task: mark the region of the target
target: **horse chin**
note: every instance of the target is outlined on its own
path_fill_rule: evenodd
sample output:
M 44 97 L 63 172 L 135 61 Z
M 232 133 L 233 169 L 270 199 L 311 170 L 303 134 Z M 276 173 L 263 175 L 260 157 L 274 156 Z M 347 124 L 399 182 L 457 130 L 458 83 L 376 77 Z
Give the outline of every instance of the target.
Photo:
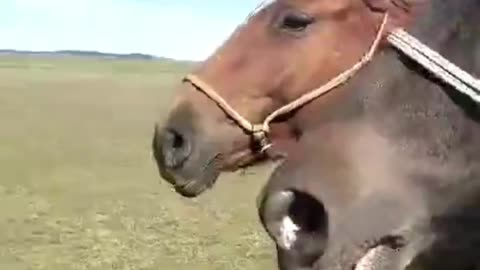
M 175 192 L 182 196 L 186 198 L 194 198 L 199 196 L 202 194 L 212 186 L 207 184 L 203 181 L 195 180 L 191 180 L 186 183 L 187 184 L 181 185 L 175 185 L 174 188 Z
M 201 195 L 213 187 L 219 176 L 219 172 L 216 172 L 205 177 L 194 179 L 186 179 L 182 181 L 178 181 L 178 177 L 176 183 L 172 185 L 175 192 L 180 195 L 186 198 L 193 198 L 197 197 Z
M 189 198 L 198 197 L 214 186 L 222 172 L 234 172 L 244 168 L 254 166 L 261 161 L 262 156 L 257 154 L 249 148 L 244 149 L 240 149 L 228 154 L 221 153 L 221 151 L 209 151 L 204 149 L 200 152 L 194 152 L 194 158 L 190 158 L 185 161 L 180 168 L 171 169 L 164 166 L 161 159 L 157 159 L 159 171 L 162 179 L 171 184 L 175 192 L 184 197 Z
M 161 178 L 170 184 L 176 193 L 186 198 L 194 198 L 201 195 L 214 186 L 220 174 L 218 161 L 218 157 L 214 157 L 207 162 L 199 166 L 193 162 L 188 164 L 187 168 L 176 171 L 167 169 L 163 166 L 159 166 Z

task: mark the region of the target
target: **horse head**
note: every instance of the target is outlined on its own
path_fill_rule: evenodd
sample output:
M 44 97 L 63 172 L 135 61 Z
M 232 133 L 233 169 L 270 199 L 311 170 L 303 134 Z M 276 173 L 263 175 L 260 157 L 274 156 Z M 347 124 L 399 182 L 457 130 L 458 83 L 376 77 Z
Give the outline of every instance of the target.
M 387 30 L 398 25 L 407 26 L 418 5 L 407 6 L 394 4 L 410 1 L 347 0 L 321 1 L 276 0 L 258 9 L 231 36 L 221 47 L 178 86 L 178 95 L 170 110 L 167 121 L 157 124 L 152 146 L 162 177 L 175 186 L 178 193 L 190 197 L 197 196 L 212 186 L 222 171 L 233 171 L 243 167 L 250 166 L 269 158 L 262 149 L 267 145 L 259 145 L 248 125 L 260 123 L 275 110 L 298 98 L 352 67 L 371 47 L 379 33 L 387 12 L 391 14 L 386 26 Z M 298 110 L 293 110 L 273 120 L 268 129 L 268 139 L 279 149 L 287 149 L 302 133 L 302 126 L 310 117 L 298 117 Z M 327 111 L 337 106 L 343 97 L 340 89 L 315 101 L 315 106 Z M 225 113 L 225 108 L 217 104 L 220 98 L 233 109 L 237 117 L 232 117 L 232 113 Z M 239 117 L 247 124 L 239 125 Z M 214 95 L 220 97 L 212 99 Z

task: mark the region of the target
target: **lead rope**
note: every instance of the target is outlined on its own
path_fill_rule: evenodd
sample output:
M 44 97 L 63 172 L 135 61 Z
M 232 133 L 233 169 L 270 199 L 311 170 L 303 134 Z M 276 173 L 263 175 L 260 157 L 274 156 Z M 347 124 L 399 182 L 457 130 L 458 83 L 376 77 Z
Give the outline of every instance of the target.
M 467 95 L 475 101 L 475 102 L 480 103 L 480 81 L 458 67 L 443 57 L 438 53 L 434 51 L 406 32 L 402 29 L 394 29 L 387 37 L 387 41 L 394 47 L 398 49 L 409 57 L 428 70 L 434 75 L 460 92 Z
M 270 132 L 269 125 L 276 117 L 289 113 L 303 106 L 313 100 L 332 90 L 347 81 L 365 65 L 371 60 L 382 38 L 385 26 L 388 19 L 388 14 L 386 14 L 375 39 L 367 54 L 362 57 L 361 60 L 352 67 L 331 80 L 324 85 L 303 95 L 291 102 L 281 107 L 268 115 L 262 124 L 253 124 L 242 116 L 225 101 L 213 88 L 193 74 L 187 75 L 183 80 L 190 83 L 193 85 L 199 90 L 203 92 L 216 103 L 228 115 L 239 124 L 238 125 L 251 134 L 253 138 L 260 146 L 260 153 L 262 153 L 272 146 L 268 139 L 268 133 Z

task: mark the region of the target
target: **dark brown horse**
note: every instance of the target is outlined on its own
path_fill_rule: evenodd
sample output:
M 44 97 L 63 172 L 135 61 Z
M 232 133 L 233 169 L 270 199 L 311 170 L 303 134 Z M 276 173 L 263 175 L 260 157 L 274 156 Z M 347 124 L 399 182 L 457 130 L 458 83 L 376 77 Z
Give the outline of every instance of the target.
M 211 87 L 243 117 L 253 123 L 260 123 L 271 112 L 315 88 L 324 84 L 333 77 L 353 66 L 368 51 L 379 32 L 386 12 L 390 15 L 385 31 L 397 27 L 406 27 L 423 11 L 425 0 L 408 1 L 396 0 L 340 0 L 332 1 L 316 0 L 277 0 L 254 14 L 208 59 L 193 73 Z M 214 102 L 190 81 L 185 81 L 178 89 L 179 95 L 172 107 L 167 122 L 157 126 L 154 138 L 153 149 L 162 177 L 173 184 L 178 192 L 185 196 L 197 196 L 213 185 L 221 171 L 232 170 L 251 165 L 266 158 L 265 154 L 259 152 L 249 133 L 242 129 Z M 295 111 L 277 119 L 272 123 L 269 138 L 277 148 L 286 151 L 300 137 L 309 121 L 318 121 L 338 106 L 343 106 L 345 91 L 339 88 L 299 111 Z M 314 116 L 310 107 L 318 108 Z
M 283 164 L 275 170 L 260 197 L 259 212 L 262 223 L 277 245 L 279 267 L 283 270 L 316 269 L 341 270 L 360 269 L 392 270 L 411 269 L 460 270 L 479 269 L 480 265 L 480 179 L 480 113 L 478 104 L 432 76 L 421 67 L 395 50 L 386 49 L 374 58 L 372 63 L 342 89 L 342 100 L 328 110 L 313 104 L 304 108 L 311 114 L 322 115 L 322 119 L 305 123 L 304 134 Z M 409 31 L 471 74 L 480 76 L 480 0 L 433 0 L 422 17 Z

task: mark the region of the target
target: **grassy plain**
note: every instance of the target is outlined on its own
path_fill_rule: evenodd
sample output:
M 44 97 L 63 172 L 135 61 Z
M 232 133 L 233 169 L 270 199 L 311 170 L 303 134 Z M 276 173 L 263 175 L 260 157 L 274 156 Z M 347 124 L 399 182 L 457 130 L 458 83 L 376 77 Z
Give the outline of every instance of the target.
M 173 86 L 190 67 L 170 62 L 17 57 L 0 56 L 0 270 L 98 270 L 120 269 L 197 270 L 233 270 L 274 269 L 274 256 L 270 242 L 256 220 L 255 197 L 271 169 L 261 168 L 254 171 L 254 175 L 227 174 L 220 179 L 215 189 L 195 200 L 182 199 L 161 182 L 151 157 L 150 145 L 154 121 L 161 118 L 170 103 L 173 92 Z

